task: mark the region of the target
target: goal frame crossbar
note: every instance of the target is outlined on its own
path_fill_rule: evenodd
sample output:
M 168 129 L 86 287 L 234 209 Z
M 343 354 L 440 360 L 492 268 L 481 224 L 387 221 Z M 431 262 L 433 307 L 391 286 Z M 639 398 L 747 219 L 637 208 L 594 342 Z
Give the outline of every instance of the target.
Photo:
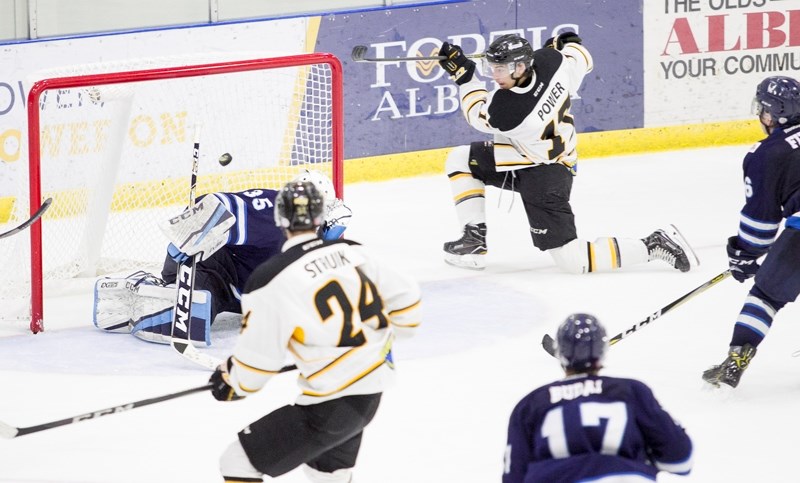
M 41 207 L 41 187 L 40 116 L 39 104 L 41 95 L 48 90 L 131 83 L 233 73 L 316 64 L 328 64 L 333 76 L 341 79 L 343 74 L 342 64 L 337 57 L 329 53 L 303 54 L 235 61 L 107 73 L 49 78 L 35 82 L 29 91 L 27 103 L 29 169 L 29 201 L 31 214 Z M 35 334 L 44 330 L 43 315 L 43 269 L 42 228 L 40 222 L 30 226 L 31 270 L 31 313 L 30 330 Z M 343 119 L 343 90 L 341 82 L 333 82 L 331 86 L 332 115 L 336 118 Z M 343 123 L 334 122 L 332 126 L 333 158 L 343 160 Z M 334 187 L 337 193 L 343 193 L 342 163 L 332 163 Z

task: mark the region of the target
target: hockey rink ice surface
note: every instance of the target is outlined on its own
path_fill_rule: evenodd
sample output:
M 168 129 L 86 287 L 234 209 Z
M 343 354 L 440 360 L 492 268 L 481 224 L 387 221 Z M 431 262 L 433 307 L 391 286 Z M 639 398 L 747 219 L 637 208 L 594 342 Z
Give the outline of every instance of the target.
M 572 312 L 593 312 L 614 336 L 726 269 L 725 241 L 738 229 L 738 213 L 744 201 L 740 163 L 749 145 L 586 160 L 581 161 L 572 196 L 579 236 L 590 241 L 600 236 L 640 237 L 673 222 L 695 248 L 702 263 L 697 270 L 682 274 L 659 261 L 610 274 L 572 275 L 558 272 L 549 256 L 532 247 L 520 199 L 493 189 L 487 190 L 489 265 L 482 273 L 449 267 L 442 261 L 441 244 L 461 234 L 445 175 L 346 185 L 345 200 L 355 213 L 347 236 L 366 245 L 376 255 L 414 275 L 423 286 L 424 320 L 416 338 L 397 342 L 394 351 L 399 383 L 386 393 L 374 422 L 366 430 L 354 480 L 361 483 L 475 483 L 500 482 L 508 416 L 518 400 L 534 388 L 563 376 L 559 364 L 542 350 L 540 340 Z M 791 303 L 780 314 L 737 390 L 709 390 L 701 380 L 702 370 L 724 359 L 734 322 L 750 285 L 727 279 L 610 348 L 603 374 L 640 379 L 650 385 L 662 405 L 686 427 L 695 444 L 695 471 L 686 479 L 662 473 L 658 481 L 725 482 L 795 482 L 799 430 L 800 358 L 791 355 L 800 348 L 800 309 Z M 241 401 L 221 403 L 204 393 L 0 442 L 0 483 L 65 483 L 220 482 L 217 459 L 241 428 L 297 396 L 292 373 L 275 377 L 260 393 Z M 173 354 L 169 347 L 145 343 L 127 335 L 103 334 L 91 325 L 91 298 L 73 294 L 51 300 L 44 333 L 33 336 L 22 325 L 0 328 L 0 420 L 14 427 L 30 426 L 206 384 L 209 372 Z M 213 332 L 210 354 L 228 356 L 237 335 L 235 324 L 222 322 Z M 303 473 L 297 469 L 277 481 L 306 482 Z

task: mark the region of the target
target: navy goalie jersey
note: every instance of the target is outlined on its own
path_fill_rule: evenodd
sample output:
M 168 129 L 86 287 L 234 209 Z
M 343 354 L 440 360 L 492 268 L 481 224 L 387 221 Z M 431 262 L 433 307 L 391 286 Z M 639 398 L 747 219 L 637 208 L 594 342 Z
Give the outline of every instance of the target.
M 510 418 L 504 468 L 503 483 L 539 483 L 593 481 L 604 477 L 625 476 L 625 481 L 655 481 L 657 472 L 662 470 L 678 474 L 688 474 L 692 466 L 692 444 L 684 429 L 662 408 L 647 385 L 635 380 L 610 377 L 580 375 L 568 377 L 535 390 L 518 403 Z
M 240 192 L 230 193 L 213 193 L 234 216 L 237 222 L 230 229 L 225 247 L 230 253 L 235 265 L 240 286 L 236 288 L 241 292 L 248 278 L 257 266 L 279 253 L 285 240 L 282 230 L 276 226 L 274 219 L 274 202 L 277 191 L 269 189 L 253 189 Z

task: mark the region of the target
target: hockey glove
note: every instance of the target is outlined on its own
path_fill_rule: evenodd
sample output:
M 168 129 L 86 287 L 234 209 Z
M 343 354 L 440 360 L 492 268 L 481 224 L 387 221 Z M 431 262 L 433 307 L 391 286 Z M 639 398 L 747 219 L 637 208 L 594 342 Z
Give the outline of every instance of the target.
M 573 43 L 582 44 L 582 40 L 576 33 L 572 32 L 565 32 L 558 35 L 547 40 L 544 45 L 547 47 L 553 48 L 560 51 L 566 43 Z
M 757 258 L 761 255 L 755 255 L 741 248 L 738 241 L 738 236 L 733 236 L 728 239 L 727 250 L 728 257 L 731 274 L 738 282 L 742 283 L 746 280 L 756 275 L 757 272 L 761 266 L 757 263 Z
M 461 85 L 468 82 L 472 79 L 476 66 L 475 62 L 465 56 L 461 47 L 444 42 L 439 50 L 439 54 L 447 58 L 439 61 L 440 66 L 445 70 L 458 85 Z
M 211 391 L 214 398 L 219 401 L 233 401 L 243 399 L 243 396 L 237 395 L 234 389 L 229 383 L 229 371 L 232 366 L 232 357 L 229 357 L 226 362 L 220 365 L 210 377 L 209 382 L 212 386 Z

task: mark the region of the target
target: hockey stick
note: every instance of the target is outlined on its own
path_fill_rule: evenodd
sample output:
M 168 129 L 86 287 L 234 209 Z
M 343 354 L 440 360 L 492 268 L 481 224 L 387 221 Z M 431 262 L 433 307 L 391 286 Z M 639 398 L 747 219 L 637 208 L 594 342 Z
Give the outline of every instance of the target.
M 182 391 L 111 407 L 55 421 L 27 427 L 14 427 L 0 421 L 0 437 L 11 439 L 21 436 L 58 427 L 98 418 L 103 416 L 125 412 L 134 409 L 182 397 L 196 393 L 210 390 L 213 386 L 211 383 L 205 385 L 196 387 Z M 294 365 L 288 365 L 280 368 L 279 373 L 289 372 L 298 368 Z
M 27 427 L 13 427 L 0 421 L 0 434 L 3 438 L 10 439 L 25 435 L 58 427 L 97 418 L 104 416 L 128 411 L 137 408 L 182 397 L 199 392 L 203 392 L 212 389 L 212 384 L 205 385 L 182 391 L 161 396 L 142 400 L 103 409 L 55 421 Z
M 430 56 L 400 57 L 392 58 L 387 58 L 365 57 L 369 47 L 363 45 L 357 45 L 352 49 L 351 56 L 352 60 L 356 62 L 403 62 L 426 61 L 434 60 L 438 61 L 447 59 L 443 55 Z M 469 58 L 483 58 L 485 54 L 482 53 L 478 54 L 471 54 L 465 56 Z
M 624 338 L 629 336 L 634 333 L 639 329 L 647 325 L 687 301 L 696 296 L 729 277 L 731 274 L 730 270 L 726 270 L 711 279 L 658 310 L 633 326 L 609 339 L 609 345 L 614 345 Z M 549 334 L 545 334 L 542 340 L 542 345 L 545 351 L 555 358 L 555 344 L 554 340 Z
M 41 205 L 37 211 L 26 221 L 15 228 L 1 234 L 0 235 L 0 239 L 11 236 L 25 229 L 30 226 L 38 220 L 42 216 L 52 203 L 52 198 L 47 198 Z
M 176 294 L 176 301 L 174 306 L 170 342 L 172 347 L 181 355 L 193 362 L 214 371 L 221 361 L 201 352 L 193 346 L 189 338 L 189 327 L 191 323 L 191 308 L 195 278 L 196 254 L 187 260 L 178 264 L 176 283 L 177 287 Z M 189 199 L 189 208 L 195 207 L 196 199 L 196 190 L 199 161 L 199 147 L 200 127 L 195 125 Z

